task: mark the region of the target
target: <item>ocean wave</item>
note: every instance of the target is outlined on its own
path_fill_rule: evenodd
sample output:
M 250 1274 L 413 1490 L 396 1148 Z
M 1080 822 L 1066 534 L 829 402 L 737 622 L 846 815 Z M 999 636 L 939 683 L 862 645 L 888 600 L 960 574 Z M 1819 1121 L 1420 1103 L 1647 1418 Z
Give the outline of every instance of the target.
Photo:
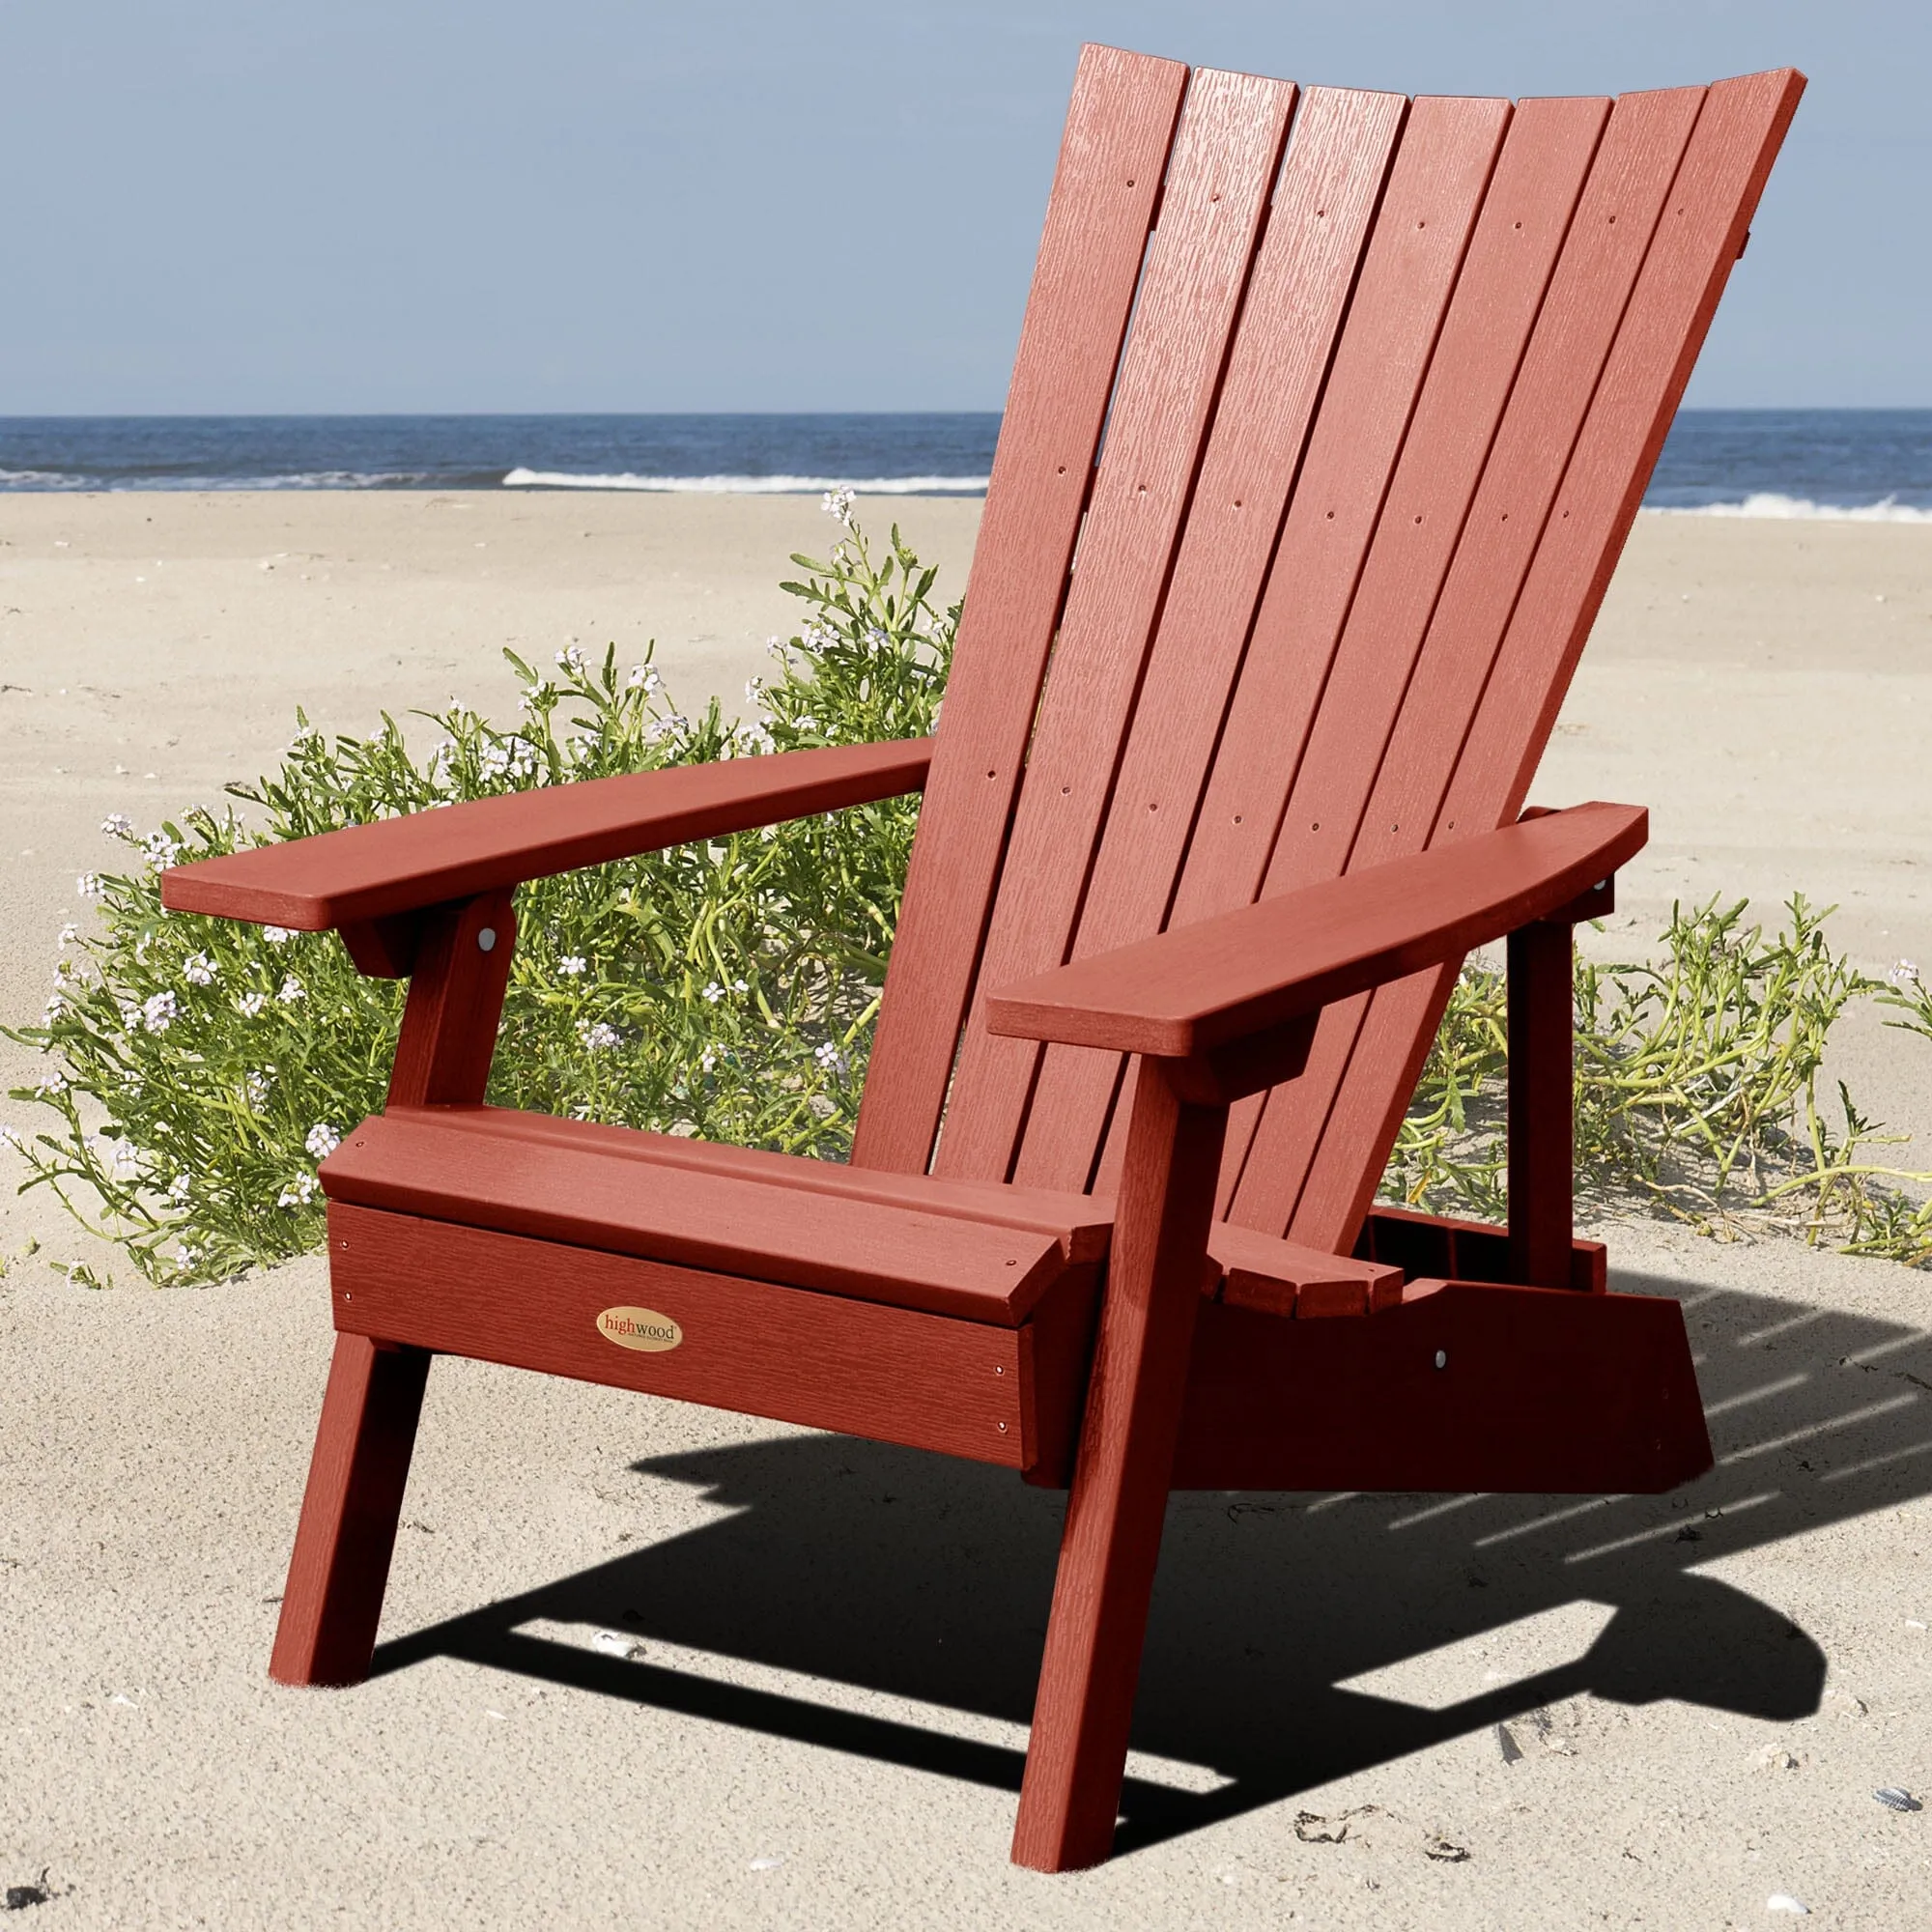
M 1773 492 L 1751 492 L 1738 501 L 1683 506 L 1647 506 L 1651 514 L 1778 520 L 1812 520 L 1879 523 L 1932 524 L 1932 509 L 1902 502 L 1889 495 L 1874 502 L 1853 505 L 1830 503 Z
M 942 475 L 859 479 L 832 476 L 724 474 L 695 476 L 640 475 L 628 472 L 602 474 L 538 470 L 518 467 L 502 477 L 502 487 L 600 490 L 712 494 L 810 494 L 849 488 L 859 496 L 923 495 L 983 495 L 990 479 L 986 476 Z

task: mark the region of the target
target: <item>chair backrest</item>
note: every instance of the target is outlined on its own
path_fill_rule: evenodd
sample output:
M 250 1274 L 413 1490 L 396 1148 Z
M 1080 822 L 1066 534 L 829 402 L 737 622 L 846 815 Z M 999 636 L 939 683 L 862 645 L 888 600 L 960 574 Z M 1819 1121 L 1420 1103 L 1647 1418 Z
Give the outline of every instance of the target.
M 1120 1057 L 992 1037 L 977 1016 L 983 990 L 1161 929 L 1509 821 L 1524 795 L 1804 80 L 1791 71 L 1612 99 L 1437 99 L 1311 88 L 1091 47 L 1083 53 L 973 567 L 854 1151 L 860 1165 L 1108 1187 L 1125 1117 Z M 1231 1123 L 1221 1211 L 1242 1224 L 1338 1250 L 1354 1239 L 1455 976 L 1445 968 L 1328 1011 L 1304 1075 L 1243 1106 Z

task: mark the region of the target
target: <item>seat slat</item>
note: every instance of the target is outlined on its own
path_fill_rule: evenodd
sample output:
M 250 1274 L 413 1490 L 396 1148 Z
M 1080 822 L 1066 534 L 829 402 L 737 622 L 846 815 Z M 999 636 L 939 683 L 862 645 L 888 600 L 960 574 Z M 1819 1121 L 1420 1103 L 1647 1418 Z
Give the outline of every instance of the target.
M 1154 933 L 1160 928 L 1355 273 L 1407 102 L 1404 96 L 1315 88 L 1302 95 L 1238 330 L 1070 957 L 1081 958 Z M 1115 1055 L 1052 1046 L 1044 1055 L 1015 1173 L 1016 1179 L 1058 1188 L 1086 1186 L 1121 1064 Z
M 931 1152 L 1082 512 L 1187 77 L 1184 65 L 1091 45 L 1083 50 L 1021 334 L 967 595 L 942 728 L 938 731 L 855 1143 L 854 1162 L 867 1167 L 921 1173 Z
M 490 1133 L 427 1110 L 376 1116 L 353 1130 L 321 1169 L 325 1192 L 333 1201 L 1008 1326 L 1018 1325 L 1070 1270 L 1063 1243 L 1054 1234 L 985 1224 L 859 1199 L 652 1163 L 645 1149 L 600 1144 L 593 1135 Z
M 1519 810 L 1548 736 L 1804 82 L 1786 71 L 1720 83 L 1706 93 L 1587 412 L 1441 809 L 1438 837 L 1466 835 L 1505 821 Z M 1379 992 L 1293 1223 L 1298 1239 L 1347 1245 L 1366 1208 L 1452 980 L 1444 972 Z M 1619 103 L 1634 109 L 1655 97 L 1634 96 Z
M 515 1139 L 548 1139 L 560 1146 L 592 1148 L 648 1163 L 948 1217 L 1050 1235 L 1062 1243 L 1069 1264 L 1082 1264 L 1101 1261 L 1109 1243 L 1113 1213 L 1112 1201 L 1076 1193 L 872 1169 L 687 1137 L 487 1106 L 470 1109 L 438 1108 L 431 1116 L 472 1132 Z
M 1064 961 L 1199 463 L 1202 445 L 1282 150 L 1294 92 L 1292 84 L 1201 70 L 1195 75 L 1183 114 L 1050 670 L 980 967 L 981 986 L 995 986 Z M 934 1172 L 1003 1179 L 1009 1169 L 1028 1096 L 1036 1048 L 986 1032 L 977 993 L 969 1014 Z

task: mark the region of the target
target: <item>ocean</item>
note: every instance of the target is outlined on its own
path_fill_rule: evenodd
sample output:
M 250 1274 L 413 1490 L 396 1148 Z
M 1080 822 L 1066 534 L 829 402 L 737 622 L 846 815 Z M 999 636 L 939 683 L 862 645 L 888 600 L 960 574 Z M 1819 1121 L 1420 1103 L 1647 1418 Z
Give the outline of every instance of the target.
M 867 494 L 980 495 L 985 489 L 1001 417 L 995 412 L 928 413 L 0 417 L 0 491 L 313 489 L 594 489 L 726 494 L 814 493 L 846 486 Z M 1645 501 L 1650 509 L 1712 515 L 1932 522 L 1932 411 L 1692 411 L 1679 413 Z

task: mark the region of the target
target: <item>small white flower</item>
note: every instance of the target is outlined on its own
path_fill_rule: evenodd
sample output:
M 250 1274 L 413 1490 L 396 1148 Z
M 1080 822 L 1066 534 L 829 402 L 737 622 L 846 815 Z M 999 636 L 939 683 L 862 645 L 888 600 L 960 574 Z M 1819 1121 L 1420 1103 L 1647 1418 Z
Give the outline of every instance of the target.
M 238 1010 L 245 1017 L 252 1018 L 257 1016 L 261 1013 L 268 1002 L 268 995 L 256 989 L 243 995 L 236 1002 Z
M 215 963 L 204 952 L 195 952 L 183 965 L 184 980 L 192 985 L 205 986 L 213 983 L 216 974 Z
M 715 980 L 706 984 L 702 991 L 702 998 L 708 1003 L 715 1005 L 723 1001 L 725 996 L 725 988 Z
M 125 813 L 113 812 L 104 817 L 99 829 L 103 835 L 125 839 L 132 838 L 133 821 Z
M 290 1208 L 305 1206 L 313 1197 L 319 1184 L 312 1174 L 304 1174 L 297 1177 L 285 1186 L 277 1200 L 277 1207 Z
M 291 1005 L 306 999 L 306 991 L 302 983 L 297 976 L 291 974 L 286 976 L 276 995 L 279 1003 Z
M 807 713 L 800 713 L 794 722 L 796 728 L 802 731 L 816 731 L 819 727 L 819 722 L 813 715 Z
M 558 695 L 556 688 L 546 678 L 533 687 L 526 689 L 520 699 L 521 707 L 527 713 L 534 713 L 547 704 L 554 703 Z
M 138 1170 L 139 1150 L 132 1142 L 124 1138 L 111 1139 L 103 1134 L 95 1139 L 97 1156 L 111 1178 L 118 1180 L 132 1178 Z
M 340 1145 L 341 1135 L 330 1123 L 317 1122 L 306 1136 L 304 1144 L 307 1151 L 315 1159 L 322 1160 L 331 1154 Z
M 150 1033 L 158 1034 L 165 1033 L 178 1014 L 177 997 L 172 990 L 162 990 L 149 997 L 141 1009 L 142 1022 Z
M 580 1020 L 577 1025 L 578 1034 L 583 1045 L 594 1052 L 615 1048 L 620 1042 L 620 1034 L 608 1023 Z
M 168 1187 L 167 1198 L 172 1205 L 179 1207 L 186 1204 L 190 1190 L 191 1182 L 189 1174 L 185 1171 L 176 1175 Z
M 275 946 L 281 946 L 290 942 L 295 935 L 292 930 L 275 924 L 265 924 L 262 929 L 262 936 L 267 943 Z
M 65 1073 L 57 1069 L 52 1069 L 43 1075 L 36 1085 L 35 1091 L 37 1094 L 47 1096 L 57 1095 L 67 1091 L 70 1083 Z
M 740 994 L 749 991 L 748 981 L 741 978 L 733 980 L 733 989 Z
M 76 892 L 79 896 L 90 899 L 100 898 L 103 895 L 102 882 L 99 875 L 89 872 L 83 872 L 76 877 Z
M 272 1069 L 248 1071 L 243 1080 L 243 1094 L 248 1104 L 258 1111 L 266 1105 L 270 1091 Z
M 762 678 L 754 676 L 746 682 L 744 689 L 747 701 L 756 704 L 760 700 L 764 688 Z
M 642 691 L 646 696 L 653 696 L 663 688 L 663 681 L 660 673 L 655 668 L 644 664 L 638 664 L 631 668 L 626 685 L 626 689 Z
M 784 640 L 778 636 L 774 635 L 767 638 L 765 649 L 769 655 L 782 662 L 788 654 L 788 647 Z
M 715 1050 L 707 1048 L 700 1058 L 700 1065 L 701 1070 L 708 1073 L 714 1069 L 718 1062 L 718 1056 Z
M 835 1043 L 828 1041 L 820 1044 L 814 1051 L 814 1059 L 821 1069 L 831 1072 L 843 1070 L 846 1065 L 846 1057 Z
M 587 969 L 587 961 L 582 955 L 565 955 L 559 962 L 559 972 L 567 977 L 579 977 L 584 974 Z
M 10 1125 L 0 1124 L 0 1142 L 17 1151 L 24 1151 L 24 1144 L 18 1132 Z
M 824 493 L 821 505 L 822 510 L 846 528 L 852 527 L 852 510 L 855 493 L 849 489 L 837 489 Z
M 60 930 L 57 943 L 63 947 L 71 944 L 78 938 L 79 932 L 77 925 L 71 923 L 67 923 Z
M 141 842 L 151 866 L 156 870 L 166 870 L 177 863 L 183 850 L 182 844 L 163 831 L 156 831 Z
M 585 668 L 585 660 L 582 651 L 575 643 L 555 653 L 555 663 L 560 667 L 568 669 L 576 674 L 581 675 Z
M 1900 958 L 1889 969 L 1886 977 L 1889 982 L 1896 986 L 1916 985 L 1921 978 L 1917 963 L 1907 958 Z
M 191 1243 L 183 1242 L 178 1244 L 176 1258 L 179 1265 L 185 1269 L 191 1269 L 199 1263 L 202 1253 L 201 1247 Z
M 130 1033 L 141 1031 L 143 1023 L 142 1007 L 138 1003 L 119 1002 L 118 1009 L 123 1027 L 127 1031 Z
M 656 743 L 668 738 L 676 738 L 689 735 L 691 728 L 689 720 L 680 714 L 671 714 L 664 719 L 655 722 L 646 728 L 645 735 L 647 742 Z

